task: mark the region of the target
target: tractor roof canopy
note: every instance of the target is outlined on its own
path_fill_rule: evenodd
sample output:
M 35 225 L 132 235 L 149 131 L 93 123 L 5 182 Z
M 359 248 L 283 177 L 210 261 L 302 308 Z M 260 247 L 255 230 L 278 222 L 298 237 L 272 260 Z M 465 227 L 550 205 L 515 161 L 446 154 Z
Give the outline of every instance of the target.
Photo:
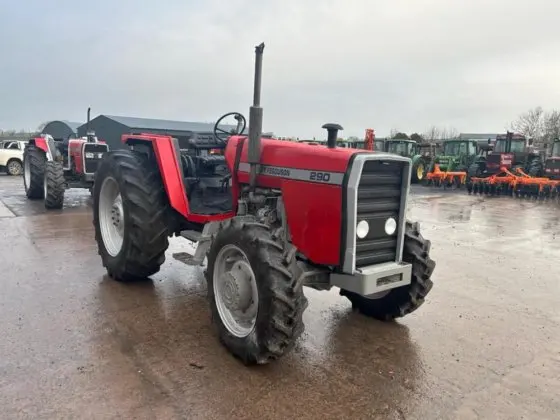
M 402 139 L 387 139 L 386 142 L 391 143 L 411 143 L 416 144 L 416 141 L 412 140 Z
M 386 150 L 387 152 L 391 153 L 404 155 L 408 155 L 412 154 L 416 146 L 416 142 L 414 141 L 406 140 L 392 139 L 387 141 Z
M 475 141 L 470 140 L 458 139 L 452 139 L 443 141 L 443 155 L 448 156 L 456 156 L 464 154 L 472 155 L 477 153 Z
M 526 141 L 525 137 L 519 136 L 521 137 L 513 137 L 510 141 L 505 138 L 501 138 L 497 139 L 495 144 L 494 151 L 498 153 L 511 152 L 513 153 L 518 152 L 524 152 L 526 148 Z M 512 143 L 510 147 L 508 147 L 508 143 Z
M 553 145 L 551 153 L 552 158 L 553 157 L 560 157 L 560 140 L 556 140 Z

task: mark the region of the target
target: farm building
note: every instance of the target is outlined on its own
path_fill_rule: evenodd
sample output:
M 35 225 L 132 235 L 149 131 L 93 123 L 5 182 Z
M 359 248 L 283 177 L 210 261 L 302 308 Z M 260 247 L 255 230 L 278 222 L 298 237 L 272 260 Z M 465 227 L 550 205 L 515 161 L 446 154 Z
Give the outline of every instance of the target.
M 78 136 L 77 131 L 78 127 L 83 123 L 72 122 L 64 120 L 54 120 L 46 124 L 40 134 L 47 134 L 51 135 L 54 139 L 61 140 L 65 140 L 71 138 L 75 138 Z
M 214 123 L 189 122 L 142 118 L 107 115 L 99 115 L 90 121 L 90 130 L 94 130 L 97 138 L 106 142 L 112 150 L 124 148 L 120 138 L 124 134 L 137 133 L 164 134 L 172 136 L 178 139 L 181 147 L 186 147 L 186 141 L 194 135 L 210 135 L 213 133 Z M 77 130 L 79 136 L 86 136 L 87 124 L 82 124 Z M 221 126 L 221 128 L 228 129 L 233 127 L 225 126 Z

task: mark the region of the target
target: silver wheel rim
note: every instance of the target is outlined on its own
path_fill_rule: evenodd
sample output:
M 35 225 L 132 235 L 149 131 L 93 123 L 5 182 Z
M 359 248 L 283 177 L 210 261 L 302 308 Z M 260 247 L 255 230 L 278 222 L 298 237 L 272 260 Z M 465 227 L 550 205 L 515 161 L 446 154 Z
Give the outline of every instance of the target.
M 108 177 L 103 182 L 100 193 L 98 203 L 98 213 L 101 236 L 106 250 L 110 256 L 115 257 L 121 250 L 123 244 L 124 232 L 124 213 L 122 199 L 118 185 L 114 178 Z
M 46 200 L 48 193 L 48 189 L 47 174 L 45 170 L 45 172 L 43 185 L 44 189 L 44 197 Z
M 258 311 L 258 290 L 255 275 L 245 253 L 235 245 L 230 244 L 223 247 L 219 252 L 214 263 L 213 282 L 213 288 L 217 309 L 222 322 L 231 335 L 241 338 L 248 336 L 254 330 Z
M 13 175 L 18 175 L 22 172 L 21 171 L 22 168 L 20 163 L 16 161 L 13 161 L 8 164 L 8 171 Z
M 28 189 L 31 181 L 30 180 L 30 167 L 29 158 L 25 158 L 24 161 L 24 184 L 26 189 Z

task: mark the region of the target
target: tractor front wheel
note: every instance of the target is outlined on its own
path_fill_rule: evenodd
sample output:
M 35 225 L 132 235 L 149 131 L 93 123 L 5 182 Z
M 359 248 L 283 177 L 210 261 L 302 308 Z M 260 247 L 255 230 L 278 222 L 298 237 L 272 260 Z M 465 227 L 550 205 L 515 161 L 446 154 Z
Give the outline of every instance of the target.
M 308 304 L 298 280 L 295 253 L 284 252 L 283 246 L 274 236 L 268 226 L 258 223 L 243 221 L 235 218 L 224 222 L 214 239 L 208 254 L 208 267 L 205 274 L 207 282 L 213 322 L 216 326 L 220 340 L 229 351 L 246 365 L 265 364 L 277 359 L 292 349 L 297 339 L 305 331 L 302 316 Z
M 387 321 L 404 316 L 416 310 L 424 303 L 424 299 L 431 289 L 433 284 L 430 278 L 435 267 L 435 263 L 429 256 L 431 244 L 429 240 L 424 239 L 419 230 L 419 224 L 407 222 L 406 227 L 403 255 L 403 261 L 412 264 L 412 276 L 410 284 L 368 297 L 344 290 L 339 291 L 341 295 L 346 296 L 351 302 L 354 309 L 367 316 L 380 320 Z
M 46 209 L 60 209 L 63 207 L 65 188 L 64 172 L 61 162 L 49 161 L 45 163 L 44 186 L 44 204 Z
M 167 224 L 168 201 L 157 165 L 149 161 L 147 157 L 137 152 L 126 150 L 120 150 L 106 153 L 97 171 L 93 191 L 93 221 L 98 252 L 110 277 L 118 281 L 130 281 L 143 279 L 158 272 L 165 259 L 165 252 L 168 247 L 169 230 Z
M 46 157 L 44 152 L 33 145 L 27 145 L 24 151 L 23 160 L 23 175 L 25 193 L 28 199 L 44 199 L 44 181 Z
M 412 168 L 411 181 L 415 183 L 419 183 L 423 181 L 425 177 L 426 171 L 426 167 L 425 163 L 423 159 L 418 159 L 416 163 L 414 164 Z

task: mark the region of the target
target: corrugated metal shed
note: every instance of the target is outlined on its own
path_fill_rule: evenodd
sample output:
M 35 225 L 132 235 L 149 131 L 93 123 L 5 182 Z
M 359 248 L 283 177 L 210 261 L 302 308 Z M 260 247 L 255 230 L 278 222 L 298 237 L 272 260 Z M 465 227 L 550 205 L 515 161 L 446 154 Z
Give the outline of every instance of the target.
M 460 133 L 459 138 L 463 140 L 486 140 L 490 139 L 494 140 L 499 135 L 496 133 Z
M 190 122 L 169 120 L 109 115 L 102 114 L 97 116 L 90 121 L 90 129 L 94 131 L 99 139 L 106 141 L 111 149 L 119 149 L 126 148 L 121 141 L 122 134 L 144 133 L 163 134 L 170 135 L 177 138 L 181 147 L 188 147 L 188 139 L 197 134 L 212 134 L 215 123 Z M 78 135 L 83 136 L 86 131 L 86 124 L 82 124 L 78 129 Z M 228 131 L 235 127 L 231 125 L 222 125 L 221 128 Z M 246 128 L 245 133 L 249 130 Z
M 189 122 L 159 119 L 143 118 L 120 116 L 108 115 L 104 114 L 104 116 L 128 127 L 132 129 L 139 129 L 163 131 L 194 132 L 212 132 L 215 123 Z
M 54 138 L 60 140 L 64 140 L 77 137 L 78 133 L 78 127 L 82 125 L 82 123 L 72 122 L 65 120 L 54 120 L 46 124 L 41 133 L 50 135 Z

